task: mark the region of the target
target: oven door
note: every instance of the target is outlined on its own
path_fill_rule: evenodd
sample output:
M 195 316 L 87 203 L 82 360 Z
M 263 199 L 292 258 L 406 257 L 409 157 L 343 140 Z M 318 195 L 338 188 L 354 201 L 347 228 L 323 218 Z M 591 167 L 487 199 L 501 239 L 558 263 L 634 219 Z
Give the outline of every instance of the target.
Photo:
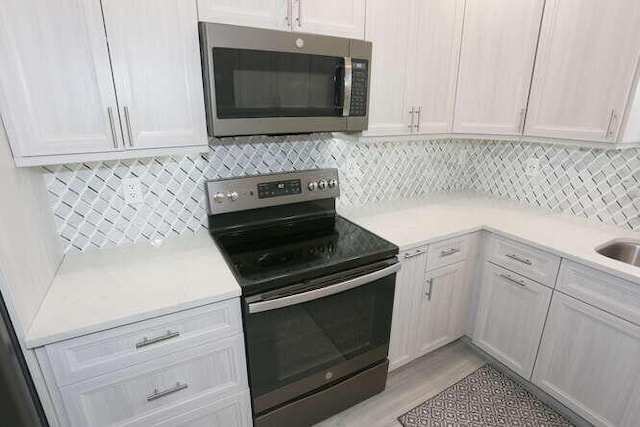
M 245 302 L 245 327 L 250 381 L 254 413 L 258 414 L 317 389 L 345 378 L 387 358 L 392 314 L 396 273 L 400 267 L 396 258 L 276 291 L 248 298 Z

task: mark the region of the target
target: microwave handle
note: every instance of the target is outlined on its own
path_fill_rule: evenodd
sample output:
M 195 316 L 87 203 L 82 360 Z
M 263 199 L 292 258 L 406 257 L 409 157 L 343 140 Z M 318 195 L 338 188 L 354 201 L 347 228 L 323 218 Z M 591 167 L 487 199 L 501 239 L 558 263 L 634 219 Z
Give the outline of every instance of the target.
M 282 308 L 318 299 L 358 287 L 390 275 L 396 273 L 402 266 L 397 262 L 389 266 L 365 275 L 354 278 L 329 286 L 309 291 L 272 300 L 256 302 L 248 304 L 249 313 L 252 314 Z
M 344 68 L 343 91 L 343 102 L 342 115 L 346 117 L 350 115 L 350 109 L 352 89 L 352 62 L 351 57 L 344 57 Z

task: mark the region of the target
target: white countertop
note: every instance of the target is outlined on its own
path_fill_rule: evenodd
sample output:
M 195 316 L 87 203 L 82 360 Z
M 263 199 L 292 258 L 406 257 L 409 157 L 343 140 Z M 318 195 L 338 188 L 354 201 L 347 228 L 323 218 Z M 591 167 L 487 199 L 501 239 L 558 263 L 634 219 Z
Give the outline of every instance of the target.
M 70 255 L 65 258 L 27 335 L 26 345 L 30 348 L 239 296 L 242 292 L 222 255 L 207 232 L 167 239 L 159 248 L 146 243 Z M 466 193 L 458 193 L 394 201 L 382 204 L 338 209 L 340 214 L 398 245 L 401 250 L 482 229 L 497 233 L 640 284 L 640 268 L 609 259 L 596 253 L 594 248 L 615 239 L 640 240 L 640 233 L 626 230 L 619 227 L 591 222 L 574 216 L 549 213 L 514 203 Z
M 617 276 L 640 284 L 640 268 L 605 257 L 593 250 L 612 240 L 640 240 L 640 233 L 615 226 L 592 222 L 585 219 L 564 214 L 553 214 L 512 202 L 466 193 L 451 193 L 416 199 L 402 200 L 362 207 L 340 209 L 340 214 L 399 246 L 403 250 L 422 244 L 482 229 L 497 233 L 583 264 L 608 272 Z
M 241 289 L 209 234 L 205 232 L 166 239 L 162 245 L 156 247 L 146 243 L 69 255 L 65 257 L 29 330 L 25 342 L 26 346 L 30 348 L 94 332 L 239 296 Z

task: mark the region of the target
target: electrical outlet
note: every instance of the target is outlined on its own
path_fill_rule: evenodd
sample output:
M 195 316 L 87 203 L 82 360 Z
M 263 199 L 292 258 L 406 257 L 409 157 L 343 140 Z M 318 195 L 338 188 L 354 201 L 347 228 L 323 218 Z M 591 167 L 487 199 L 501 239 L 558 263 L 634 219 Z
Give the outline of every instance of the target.
M 463 149 L 459 151 L 458 156 L 458 165 L 462 166 L 466 165 L 467 161 L 467 150 L 465 149 Z
M 142 195 L 140 179 L 138 178 L 127 178 L 123 180 L 122 189 L 125 201 L 128 205 L 142 203 L 143 199 Z
M 539 159 L 534 157 L 530 157 L 532 158 L 528 158 L 525 167 L 525 173 L 526 175 L 531 177 L 535 177 L 539 176 L 540 173 L 539 168 Z

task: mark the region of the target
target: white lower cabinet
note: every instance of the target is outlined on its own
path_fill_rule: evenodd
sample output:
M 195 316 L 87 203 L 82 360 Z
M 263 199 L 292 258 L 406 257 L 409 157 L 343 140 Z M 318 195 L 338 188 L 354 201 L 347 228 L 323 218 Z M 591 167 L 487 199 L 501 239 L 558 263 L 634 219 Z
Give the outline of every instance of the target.
M 252 425 L 243 336 L 240 327 L 239 299 L 235 299 L 185 311 L 49 345 L 37 352 L 51 396 L 55 402 L 60 424 L 64 426 L 190 426 L 243 427 Z M 97 369 L 88 369 L 93 364 Z
M 554 296 L 533 377 L 533 382 L 545 391 L 596 425 L 637 426 L 640 419 L 640 327 L 557 291 Z
M 466 281 L 466 264 L 462 262 L 427 273 L 420 294 L 415 296 L 418 305 L 415 339 L 416 357 L 427 353 L 459 338 L 464 335 L 467 321 L 469 298 L 469 287 Z
M 553 290 L 543 285 L 488 262 L 485 264 L 480 293 L 474 335 L 473 339 L 474 343 L 526 379 L 530 379 Z

